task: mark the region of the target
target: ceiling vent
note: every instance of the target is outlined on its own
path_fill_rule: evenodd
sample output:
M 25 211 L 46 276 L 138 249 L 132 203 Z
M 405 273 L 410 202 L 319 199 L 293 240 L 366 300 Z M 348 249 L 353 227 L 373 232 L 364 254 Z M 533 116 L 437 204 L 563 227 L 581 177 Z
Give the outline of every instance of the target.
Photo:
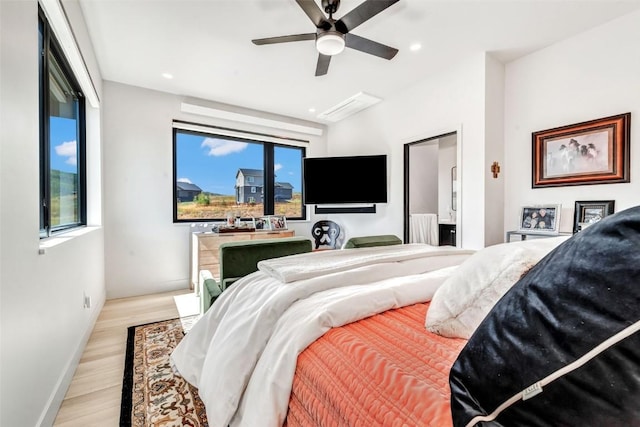
M 355 95 L 330 108 L 317 116 L 317 118 L 333 122 L 336 122 L 367 108 L 381 101 L 381 99 L 371 95 L 361 92 L 360 92 Z

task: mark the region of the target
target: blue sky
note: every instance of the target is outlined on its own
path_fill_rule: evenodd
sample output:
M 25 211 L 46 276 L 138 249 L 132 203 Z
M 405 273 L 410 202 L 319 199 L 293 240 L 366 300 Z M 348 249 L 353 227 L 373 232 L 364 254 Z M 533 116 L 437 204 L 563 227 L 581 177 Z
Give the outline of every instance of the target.
M 218 194 L 233 195 L 236 173 L 239 168 L 263 169 L 263 148 L 261 144 L 208 137 L 183 133 L 178 133 L 176 142 L 177 170 L 177 180 L 191 182 L 205 191 Z M 274 165 L 278 182 L 288 182 L 293 185 L 295 192 L 301 192 L 301 160 L 299 151 L 276 146 Z
M 67 172 L 77 173 L 77 147 L 76 120 L 65 118 L 52 116 L 50 119 L 50 133 L 51 137 L 50 144 L 50 168 Z

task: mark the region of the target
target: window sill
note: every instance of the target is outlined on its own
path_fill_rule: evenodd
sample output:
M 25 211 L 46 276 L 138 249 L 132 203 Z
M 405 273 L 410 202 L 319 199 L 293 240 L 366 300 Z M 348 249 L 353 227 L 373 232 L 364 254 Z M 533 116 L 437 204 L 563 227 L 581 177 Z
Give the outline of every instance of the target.
M 45 254 L 47 249 L 55 247 L 78 237 L 88 234 L 102 228 L 99 226 L 87 226 L 78 228 L 49 237 L 41 240 L 39 246 L 39 254 Z

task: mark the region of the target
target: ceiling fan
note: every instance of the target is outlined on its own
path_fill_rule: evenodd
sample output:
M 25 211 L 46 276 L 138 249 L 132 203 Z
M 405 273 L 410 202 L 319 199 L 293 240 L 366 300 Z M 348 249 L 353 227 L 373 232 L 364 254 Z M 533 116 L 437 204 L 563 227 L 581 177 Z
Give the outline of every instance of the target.
M 366 0 L 341 18 L 336 21 L 332 16 L 339 9 L 340 0 L 321 0 L 324 11 L 329 15 L 327 19 L 314 0 L 295 0 L 315 25 L 318 30 L 314 33 L 310 33 L 272 37 L 251 40 L 254 44 L 261 45 L 310 40 L 315 40 L 316 48 L 319 53 L 315 76 L 321 76 L 327 74 L 328 69 L 332 56 L 341 53 L 347 47 L 389 60 L 397 54 L 399 50 L 350 33 L 351 31 L 361 24 L 394 4 L 400 0 Z

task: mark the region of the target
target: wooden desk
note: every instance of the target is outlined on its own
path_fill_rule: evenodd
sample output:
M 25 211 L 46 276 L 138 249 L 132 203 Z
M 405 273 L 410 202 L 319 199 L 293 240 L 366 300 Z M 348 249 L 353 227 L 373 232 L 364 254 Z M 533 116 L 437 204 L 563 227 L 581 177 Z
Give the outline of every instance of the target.
M 199 274 L 201 270 L 209 270 L 215 279 L 219 277 L 219 248 L 222 243 L 234 241 L 293 237 L 296 233 L 292 230 L 282 230 L 278 231 L 264 231 L 248 232 L 230 233 L 196 232 L 191 233 L 190 270 L 191 289 L 198 290 Z

